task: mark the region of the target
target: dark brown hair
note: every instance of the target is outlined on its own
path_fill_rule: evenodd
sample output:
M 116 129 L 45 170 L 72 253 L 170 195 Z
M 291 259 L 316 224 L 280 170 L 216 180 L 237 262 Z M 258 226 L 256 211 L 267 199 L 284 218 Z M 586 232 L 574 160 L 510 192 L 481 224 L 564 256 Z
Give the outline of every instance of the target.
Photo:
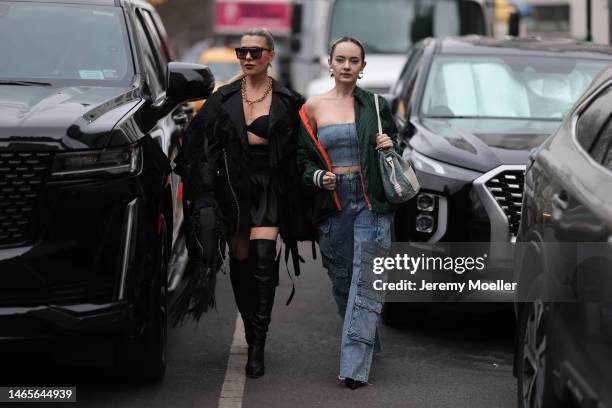
M 334 52 L 337 45 L 344 42 L 350 42 L 355 44 L 360 48 L 362 61 L 366 60 L 365 59 L 365 49 L 363 45 L 360 41 L 355 38 L 348 36 L 344 36 L 337 39 L 332 43 L 330 51 L 330 58 L 332 57 Z

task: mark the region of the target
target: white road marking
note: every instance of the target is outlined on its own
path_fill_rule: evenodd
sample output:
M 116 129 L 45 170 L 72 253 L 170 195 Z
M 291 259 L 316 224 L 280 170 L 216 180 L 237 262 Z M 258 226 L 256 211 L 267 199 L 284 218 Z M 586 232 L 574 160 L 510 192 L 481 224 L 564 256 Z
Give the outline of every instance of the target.
M 244 393 L 245 381 L 244 367 L 246 363 L 246 358 L 248 347 L 245 339 L 244 326 L 239 313 L 237 316 L 233 339 L 229 355 L 227 368 L 222 388 L 218 408 L 242 408 L 243 397 Z

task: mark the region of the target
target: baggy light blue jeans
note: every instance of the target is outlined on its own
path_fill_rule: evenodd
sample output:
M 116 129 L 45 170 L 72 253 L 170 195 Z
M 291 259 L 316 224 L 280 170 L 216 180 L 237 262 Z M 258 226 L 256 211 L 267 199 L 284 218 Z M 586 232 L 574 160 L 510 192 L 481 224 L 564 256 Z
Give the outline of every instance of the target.
M 344 319 L 341 344 L 340 371 L 339 379 L 349 378 L 367 383 L 371 365 L 373 352 L 382 349 L 377 326 L 383 302 L 382 293 L 378 293 L 365 286 L 361 275 L 362 259 L 362 247 L 364 243 L 372 243 L 388 249 L 391 243 L 390 230 L 392 214 L 375 214 L 369 210 L 364 198 L 359 173 L 336 174 L 336 189 L 342 205 L 342 211 L 327 218 L 319 226 L 319 243 L 324 265 L 332 282 L 332 291 L 340 314 Z

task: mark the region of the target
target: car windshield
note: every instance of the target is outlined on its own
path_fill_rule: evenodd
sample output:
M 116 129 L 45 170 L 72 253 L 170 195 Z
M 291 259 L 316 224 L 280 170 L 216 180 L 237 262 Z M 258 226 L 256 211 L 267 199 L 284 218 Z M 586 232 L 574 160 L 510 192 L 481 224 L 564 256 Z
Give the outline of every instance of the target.
M 129 83 L 133 75 L 133 66 L 124 25 L 125 21 L 120 8 L 41 3 L 1 3 L 0 11 L 0 80 L 29 81 L 36 81 L 54 84 L 113 86 Z
M 560 55 L 554 57 L 522 56 L 502 56 L 488 57 L 463 55 L 457 56 L 450 55 L 435 57 L 430 70 L 421 107 L 422 114 L 427 117 L 452 118 L 491 118 L 561 120 L 565 114 L 586 89 L 593 79 L 610 61 L 571 58 Z
M 477 2 L 462 0 L 337 0 L 334 4 L 331 19 L 329 44 L 341 36 L 351 36 L 359 39 L 365 46 L 366 52 L 377 53 L 406 53 L 412 44 L 426 37 L 433 36 L 454 36 L 462 34 L 485 34 L 483 10 Z

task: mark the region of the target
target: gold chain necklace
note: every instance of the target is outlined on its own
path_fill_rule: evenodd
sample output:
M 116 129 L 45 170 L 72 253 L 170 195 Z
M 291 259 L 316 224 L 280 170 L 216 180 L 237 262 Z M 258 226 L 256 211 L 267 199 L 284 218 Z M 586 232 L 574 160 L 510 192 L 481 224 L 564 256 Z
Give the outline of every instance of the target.
M 265 91 L 263 95 L 259 98 L 255 100 L 249 100 L 247 96 L 246 89 L 246 76 L 242 80 L 241 89 L 241 93 L 243 101 L 247 103 L 249 107 L 249 117 L 252 117 L 253 105 L 261 102 L 269 95 L 272 89 L 272 79 L 268 77 L 268 83 Z

